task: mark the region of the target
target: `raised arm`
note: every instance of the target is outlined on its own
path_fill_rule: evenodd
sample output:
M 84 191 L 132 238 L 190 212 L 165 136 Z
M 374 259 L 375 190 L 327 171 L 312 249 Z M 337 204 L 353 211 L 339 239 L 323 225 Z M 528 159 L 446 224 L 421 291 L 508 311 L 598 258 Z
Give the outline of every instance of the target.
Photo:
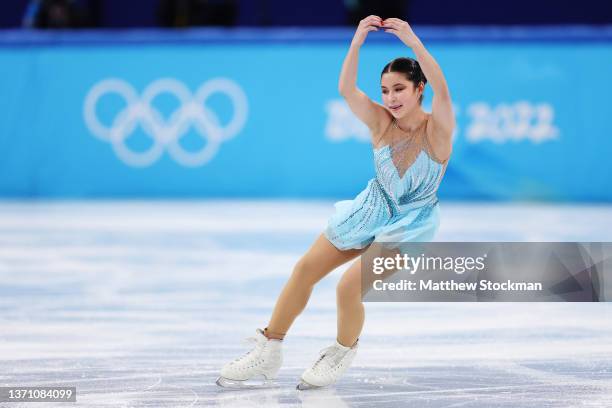
M 424 46 L 420 40 L 414 33 L 408 23 L 396 18 L 390 18 L 383 21 L 384 31 L 393 33 L 408 46 L 413 50 L 423 72 L 434 93 L 432 104 L 432 116 L 434 129 L 431 135 L 438 142 L 447 142 L 450 149 L 450 142 L 453 131 L 455 127 L 455 117 L 453 112 L 452 103 L 446 80 L 441 69 L 436 61 Z
M 356 84 L 359 55 L 359 51 L 367 36 L 370 31 L 377 31 L 382 23 L 382 19 L 377 16 L 371 15 L 362 20 L 359 24 L 348 52 L 343 63 L 338 88 L 340 93 L 346 101 L 351 110 L 360 120 L 366 124 L 373 134 L 377 134 L 383 121 L 387 114 L 385 108 L 381 105 L 371 100 L 364 92 L 357 88 Z

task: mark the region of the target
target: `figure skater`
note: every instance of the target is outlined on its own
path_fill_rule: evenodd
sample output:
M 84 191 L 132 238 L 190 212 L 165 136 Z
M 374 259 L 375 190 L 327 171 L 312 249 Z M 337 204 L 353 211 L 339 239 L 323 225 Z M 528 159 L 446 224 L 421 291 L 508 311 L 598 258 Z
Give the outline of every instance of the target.
M 422 242 L 431 240 L 439 224 L 439 206 L 436 193 L 444 173 L 452 150 L 451 139 L 455 124 L 450 94 L 442 70 L 407 23 L 397 18 L 382 19 L 372 14 L 359 23 L 342 67 L 339 83 L 339 91 L 352 111 L 370 129 L 376 175 L 355 199 L 338 202 L 325 230 L 296 264 L 278 299 L 267 327 L 256 331 L 254 349 L 222 367 L 217 384 L 221 386 L 238 387 L 261 380 L 260 385 L 275 379 L 282 363 L 282 341 L 295 319 L 304 309 L 315 284 L 334 269 L 362 254 L 372 242 Z M 328 386 L 335 382 L 350 365 L 355 356 L 364 322 L 364 309 L 361 286 L 361 264 L 358 258 L 344 273 L 337 287 L 337 336 L 334 344 L 322 350 L 313 365 L 302 374 L 298 389 Z M 416 59 L 401 57 L 390 62 L 383 68 L 381 76 L 382 105 L 373 101 L 356 86 L 359 51 L 369 32 L 381 29 L 396 36 L 415 53 Z M 432 113 L 426 113 L 421 105 L 426 82 L 433 88 Z

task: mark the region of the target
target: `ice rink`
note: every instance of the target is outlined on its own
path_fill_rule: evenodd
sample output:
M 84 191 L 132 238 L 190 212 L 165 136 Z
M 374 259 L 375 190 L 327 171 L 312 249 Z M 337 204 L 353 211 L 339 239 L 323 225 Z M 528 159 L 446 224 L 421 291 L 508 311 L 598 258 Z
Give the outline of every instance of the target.
M 266 325 L 275 300 L 296 261 L 320 233 L 333 209 L 331 201 L 260 201 L 126 202 L 108 201 L 72 202 L 0 202 L 0 386 L 77 386 L 77 406 L 138 407 L 437 407 L 612 407 L 612 303 L 366 303 L 366 320 L 361 345 L 353 366 L 336 385 L 325 390 L 295 391 L 301 372 L 316 359 L 319 350 L 331 344 L 336 334 L 335 285 L 345 267 L 335 270 L 316 287 L 306 310 L 296 321 L 284 343 L 284 362 L 277 389 L 232 391 L 219 388 L 214 382 L 223 363 L 248 351 L 242 340 Z M 612 241 L 612 206 L 581 206 L 509 204 L 456 204 L 442 202 L 441 225 L 437 241 Z M 30 403 L 0 403 L 2 407 L 34 406 Z

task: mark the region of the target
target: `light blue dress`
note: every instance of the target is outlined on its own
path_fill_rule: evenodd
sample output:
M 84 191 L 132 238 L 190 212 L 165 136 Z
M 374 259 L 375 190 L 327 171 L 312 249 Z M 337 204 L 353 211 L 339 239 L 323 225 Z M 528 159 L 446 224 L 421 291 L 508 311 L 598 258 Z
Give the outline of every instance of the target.
M 363 248 L 374 242 L 424 242 L 431 241 L 439 225 L 439 205 L 436 193 L 446 168 L 447 162 L 438 162 L 431 157 L 429 145 L 419 148 L 416 157 L 402 175 L 393 161 L 394 151 L 390 144 L 373 150 L 376 176 L 368 182 L 367 187 L 352 200 L 346 200 L 335 203 L 335 212 L 329 220 L 324 234 L 331 243 L 340 250 Z

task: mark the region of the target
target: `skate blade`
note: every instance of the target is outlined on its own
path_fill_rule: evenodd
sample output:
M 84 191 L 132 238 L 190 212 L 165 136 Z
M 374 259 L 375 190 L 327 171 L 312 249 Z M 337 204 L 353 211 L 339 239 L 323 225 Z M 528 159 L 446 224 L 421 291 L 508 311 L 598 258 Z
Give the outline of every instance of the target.
M 266 379 L 262 377 L 261 379 L 245 380 L 234 380 L 230 379 L 220 376 L 216 381 L 217 385 L 223 388 L 234 389 L 254 389 L 271 388 L 275 388 L 279 386 L 275 381 Z
M 325 387 L 317 386 L 313 385 L 306 382 L 302 380 L 296 387 L 297 390 L 303 390 L 301 391 L 307 390 L 324 388 Z

